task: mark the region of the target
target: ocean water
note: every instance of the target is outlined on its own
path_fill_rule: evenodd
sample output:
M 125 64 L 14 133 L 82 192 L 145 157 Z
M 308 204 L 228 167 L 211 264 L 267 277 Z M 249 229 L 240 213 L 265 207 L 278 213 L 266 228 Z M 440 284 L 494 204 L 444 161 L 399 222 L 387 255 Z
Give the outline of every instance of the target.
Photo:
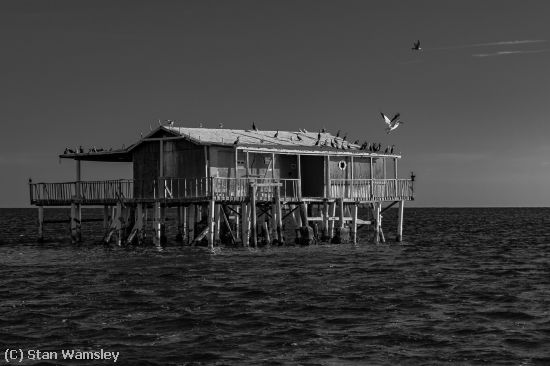
M 388 243 L 376 245 L 365 241 L 369 233 L 361 229 L 359 244 L 270 247 L 258 249 L 218 248 L 213 255 L 203 248 L 179 246 L 173 242 L 161 252 L 152 247 L 122 248 L 100 244 L 100 223 L 85 224 L 82 244 L 71 245 L 65 224 L 47 225 L 45 243 L 36 243 L 36 209 L 0 209 L 0 364 L 5 364 L 5 349 L 23 350 L 23 364 L 73 364 L 80 365 L 113 364 L 113 360 L 30 360 L 28 350 L 52 351 L 71 350 L 120 352 L 116 364 L 134 365 L 550 365 L 550 208 L 471 208 L 433 209 L 405 208 L 404 242 L 395 244 L 395 210 L 388 210 L 383 224 Z M 68 216 L 65 210 L 46 210 L 47 218 Z

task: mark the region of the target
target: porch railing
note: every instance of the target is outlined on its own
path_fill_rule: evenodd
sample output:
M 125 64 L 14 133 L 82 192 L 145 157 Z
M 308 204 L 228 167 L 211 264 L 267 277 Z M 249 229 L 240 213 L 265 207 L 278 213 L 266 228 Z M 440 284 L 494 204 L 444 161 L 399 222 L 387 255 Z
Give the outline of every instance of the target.
M 369 201 L 372 200 L 408 200 L 413 199 L 414 194 L 413 189 L 413 182 L 409 179 L 330 179 L 330 198 L 341 198 L 363 200 Z
M 160 195 L 157 197 L 167 200 L 176 200 L 200 198 L 213 198 L 217 200 L 239 200 L 248 197 L 250 184 L 255 183 L 259 184 L 256 191 L 256 199 L 265 201 L 272 200 L 275 195 L 275 187 L 280 183 L 280 197 L 284 200 L 290 200 L 299 198 L 299 179 L 293 179 L 251 178 L 235 178 L 214 177 L 210 178 L 160 178 Z
M 162 178 L 156 181 L 124 180 L 89 181 L 54 183 L 29 183 L 31 205 L 68 205 L 74 202 L 92 205 L 114 204 L 122 200 L 140 200 L 144 201 L 159 199 L 170 201 L 191 199 L 242 200 L 248 197 L 250 183 L 257 183 L 256 200 L 271 201 L 275 195 L 275 187 L 279 187 L 281 199 L 285 201 L 297 200 L 301 198 L 301 188 L 299 179 L 245 178 L 228 178 L 214 177 L 212 178 Z M 330 179 L 328 198 L 341 198 L 365 201 L 376 200 L 408 200 L 413 199 L 413 182 L 409 179 Z

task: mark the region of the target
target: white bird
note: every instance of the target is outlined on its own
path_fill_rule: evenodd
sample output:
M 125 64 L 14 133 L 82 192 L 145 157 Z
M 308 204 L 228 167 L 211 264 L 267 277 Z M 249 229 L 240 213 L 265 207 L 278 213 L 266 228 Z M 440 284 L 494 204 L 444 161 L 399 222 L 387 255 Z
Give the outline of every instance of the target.
M 398 112 L 392 119 L 389 119 L 386 115 L 381 112 L 382 117 L 383 117 L 385 122 L 387 125 L 386 129 L 386 133 L 390 134 L 389 133 L 397 128 L 400 124 L 404 123 L 399 119 L 400 115 Z

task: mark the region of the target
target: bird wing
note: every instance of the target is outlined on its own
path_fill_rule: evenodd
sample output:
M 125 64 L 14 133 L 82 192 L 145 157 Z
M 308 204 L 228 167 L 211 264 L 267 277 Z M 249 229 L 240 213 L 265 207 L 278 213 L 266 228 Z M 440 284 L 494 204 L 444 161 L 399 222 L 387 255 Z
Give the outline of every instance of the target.
M 393 122 L 397 120 L 398 120 L 399 116 L 400 118 L 400 113 L 397 113 L 391 120 L 391 122 Z
M 381 112 L 381 114 L 384 119 L 385 123 L 389 126 L 391 126 L 391 121 L 386 115 Z

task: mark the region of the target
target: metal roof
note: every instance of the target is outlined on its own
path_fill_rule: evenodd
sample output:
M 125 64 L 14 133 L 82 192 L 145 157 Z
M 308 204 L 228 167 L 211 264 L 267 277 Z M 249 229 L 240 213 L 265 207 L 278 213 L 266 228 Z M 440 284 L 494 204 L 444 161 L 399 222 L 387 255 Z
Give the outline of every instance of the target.
M 210 145 L 233 146 L 238 149 L 271 151 L 298 152 L 317 154 L 324 153 L 342 155 L 368 155 L 378 156 L 382 155 L 400 157 L 400 154 L 386 154 L 382 152 L 371 152 L 367 150 L 360 150 L 360 145 L 349 142 L 328 132 L 317 132 L 302 130 L 298 131 L 256 130 L 247 130 L 216 128 L 200 128 L 165 126 L 160 126 L 134 144 L 125 149 L 109 151 L 63 154 L 59 157 L 66 158 L 93 161 L 132 161 L 131 151 L 143 142 L 162 139 L 184 139 L 200 145 Z M 163 131 L 172 137 L 154 137 Z M 320 133 L 320 143 L 316 145 Z

